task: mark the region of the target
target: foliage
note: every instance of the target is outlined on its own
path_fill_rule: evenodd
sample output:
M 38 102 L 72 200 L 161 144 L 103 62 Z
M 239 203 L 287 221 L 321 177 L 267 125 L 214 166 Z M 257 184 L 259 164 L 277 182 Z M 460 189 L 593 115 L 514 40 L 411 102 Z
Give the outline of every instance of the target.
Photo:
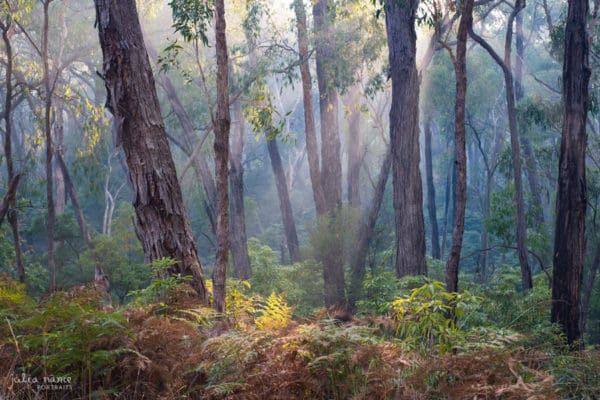
M 442 355 L 465 343 L 465 332 L 456 325 L 455 318 L 463 317 L 467 306 L 478 303 L 480 299 L 467 292 L 455 293 L 446 291 L 443 283 L 436 281 L 431 281 L 420 287 L 412 290 L 409 296 L 396 300 L 391 304 L 398 322 L 397 333 L 410 346 L 423 351 L 437 349 Z
M 562 399 L 596 399 L 600 391 L 600 357 L 597 352 L 584 351 L 579 353 L 556 355 L 551 361 L 549 370 L 555 378 L 554 385 Z
M 180 274 L 172 274 L 168 272 L 170 268 L 177 264 L 177 261 L 169 258 L 163 258 L 153 261 L 150 265 L 153 277 L 148 287 L 130 292 L 130 296 L 135 297 L 135 303 L 140 304 L 148 304 L 158 302 L 159 307 L 157 311 L 163 311 L 166 306 L 164 302 L 167 298 L 177 290 L 180 284 L 190 280 L 190 276 L 183 276 Z
M 363 282 L 363 295 L 361 300 L 357 301 L 357 306 L 360 314 L 369 315 L 377 314 L 382 315 L 386 315 L 391 309 L 391 303 L 399 294 L 399 284 L 394 273 L 389 271 L 385 271 L 383 268 L 379 268 L 374 271 L 368 271 Z
M 292 312 L 292 308 L 288 306 L 283 295 L 278 295 L 273 291 L 266 300 L 260 312 L 260 315 L 255 319 L 255 323 L 258 328 L 262 330 L 275 330 L 286 326 L 290 323 Z
M 207 33 L 209 24 L 212 19 L 214 11 L 214 3 L 212 0 L 208 1 L 182 0 L 172 0 L 168 3 L 171 6 L 173 19 L 173 29 L 180 34 L 186 41 L 199 40 L 207 47 L 208 41 Z
M 322 271 L 319 265 L 313 261 L 309 260 L 289 266 L 282 266 L 277 264 L 277 254 L 268 246 L 261 244 L 258 239 L 253 238 L 248 241 L 248 247 L 252 269 L 252 276 L 250 280 L 253 291 L 265 297 L 269 296 L 272 292 L 285 293 L 288 301 L 294 305 L 294 314 L 306 316 L 310 315 L 314 310 L 322 305 L 323 288 Z

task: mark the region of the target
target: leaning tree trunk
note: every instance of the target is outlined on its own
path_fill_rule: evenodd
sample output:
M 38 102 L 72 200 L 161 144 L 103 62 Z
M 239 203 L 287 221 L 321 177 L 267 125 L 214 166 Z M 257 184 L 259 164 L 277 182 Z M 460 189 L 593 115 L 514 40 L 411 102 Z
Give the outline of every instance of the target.
M 14 61 L 12 43 L 10 39 L 10 30 L 13 22 L 8 18 L 7 23 L 0 22 L 0 27 L 5 48 L 6 58 L 6 70 L 5 74 L 6 84 L 6 88 L 4 108 L 5 131 L 4 154 L 6 159 L 7 171 L 7 182 L 12 182 L 15 177 L 13 160 L 12 137 L 13 85 L 12 79 L 13 75 L 13 65 Z M 14 245 L 16 264 L 16 273 L 17 277 L 20 282 L 25 282 L 25 273 L 21 248 L 18 215 L 13 197 L 13 202 L 8 204 L 7 217 L 9 223 L 11 227 Z
M 343 242 L 342 235 L 335 232 L 340 228 L 334 222 L 342 203 L 342 178 L 341 169 L 339 124 L 338 117 L 338 95 L 335 85 L 335 70 L 334 66 L 336 49 L 333 28 L 333 14 L 330 9 L 333 5 L 327 0 L 318 0 L 313 6 L 314 29 L 317 37 L 315 41 L 317 78 L 319 91 L 319 99 L 321 142 L 321 182 L 324 190 L 325 204 L 327 215 L 326 224 L 331 243 L 330 247 L 322 256 L 322 261 L 324 281 L 324 299 L 327 306 L 336 304 L 343 305 L 345 301 L 345 288 Z
M 475 0 L 465 0 L 463 7 L 457 35 L 457 43 L 455 65 L 456 88 L 455 101 L 455 163 L 457 171 L 456 177 L 455 206 L 452 240 L 452 244 L 446 266 L 446 291 L 453 292 L 458 292 L 458 278 L 460 255 L 462 249 L 467 195 L 467 165 L 465 119 L 467 80 L 466 55 L 468 30 L 472 23 L 473 4 Z
M 175 168 L 166 136 L 152 72 L 146 51 L 137 14 L 135 0 L 95 0 L 99 37 L 104 59 L 103 67 L 104 77 L 108 93 L 107 107 L 113 114 L 116 127 L 116 146 L 122 145 L 125 154 L 134 196 L 133 203 L 136 214 L 136 231 L 142 243 L 147 261 L 151 261 L 170 256 L 178 262 L 170 272 L 192 275 L 192 285 L 202 301 L 206 302 L 208 298 L 201 265 L 199 261 Z
M 286 177 L 283 168 L 283 166 L 276 140 L 276 137 L 267 140 L 267 146 L 272 168 L 275 178 L 276 187 L 277 189 L 285 236 L 291 263 L 295 263 L 300 261 L 299 244 L 296 227 L 292 210 Z
M 431 142 L 432 138 L 431 125 L 431 118 L 429 115 L 425 121 L 424 133 L 425 141 L 425 163 L 426 171 L 427 193 L 427 204 L 431 230 L 431 253 L 433 258 L 437 259 L 441 259 L 441 255 L 439 239 L 439 233 L 436 208 L 435 193 L 435 188 L 433 176 L 432 153 L 432 146 Z
M 556 207 L 556 223 L 553 264 L 554 268 L 553 275 L 551 321 L 561 325 L 569 343 L 573 345 L 582 338 L 581 309 L 581 289 L 585 250 L 586 178 L 585 172 L 586 128 L 588 105 L 588 87 L 590 75 L 589 58 L 589 45 L 586 28 L 589 6 L 587 0 L 569 0 L 565 34 L 563 72 L 563 96 L 564 108 Z
M 392 101 L 390 113 L 390 143 L 392 150 L 393 180 L 394 192 L 393 201 L 395 213 L 396 243 L 397 256 L 396 261 L 396 272 L 397 276 L 426 274 L 427 270 L 425 259 L 425 235 L 422 198 L 422 184 L 419 163 L 420 159 L 419 140 L 419 100 L 419 81 L 416 66 L 416 44 L 415 17 L 419 1 L 415 0 L 398 1 L 394 0 L 385 0 L 385 6 L 390 70 L 392 82 Z
M 244 203 L 244 192 L 243 163 L 242 163 L 245 129 L 245 122 L 240 99 L 234 101 L 233 106 L 236 122 L 231 143 L 230 154 L 230 174 L 229 179 L 231 187 L 231 229 L 230 233 L 231 245 L 231 250 L 233 261 L 233 266 L 235 274 L 238 279 L 246 280 L 250 278 L 251 274 L 251 267 L 247 244 Z
M 229 223 L 228 174 L 229 140 L 230 123 L 229 100 L 228 57 L 227 49 L 225 11 L 224 0 L 215 0 L 215 24 L 217 71 L 217 113 L 216 117 L 214 146 L 215 156 L 215 169 L 217 192 L 217 217 L 216 232 L 217 240 L 216 263 L 213 275 L 213 287 L 214 309 L 221 314 L 225 309 L 225 297 L 226 275 L 228 261 L 229 243 Z

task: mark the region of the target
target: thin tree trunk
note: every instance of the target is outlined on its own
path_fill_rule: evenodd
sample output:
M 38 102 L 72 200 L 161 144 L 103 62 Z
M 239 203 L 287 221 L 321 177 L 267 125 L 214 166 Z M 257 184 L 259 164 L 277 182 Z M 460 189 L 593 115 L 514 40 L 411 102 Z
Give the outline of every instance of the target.
M 534 155 L 528 133 L 522 130 L 520 138 L 522 147 L 523 158 L 525 163 L 525 170 L 529 185 L 533 201 L 534 215 L 535 220 L 541 230 L 545 226 L 544 209 L 543 207 L 539 182 Z M 516 54 L 514 71 L 515 83 L 515 99 L 517 103 L 524 97 L 523 76 L 524 50 L 523 19 L 523 13 L 518 13 L 515 18 L 516 34 Z
M 392 103 L 390 113 L 390 144 L 392 148 L 393 167 L 394 205 L 396 225 L 396 273 L 398 277 L 426 274 L 427 270 L 425 259 L 425 235 L 420 167 L 419 132 L 418 126 L 419 114 L 419 81 L 416 66 L 416 43 L 415 20 L 418 0 L 408 0 L 401 2 L 385 0 L 386 28 L 388 36 L 389 60 L 392 83 Z
M 104 59 L 103 70 L 108 94 L 107 107 L 113 114 L 116 131 L 116 146 L 122 145 L 125 154 L 134 197 L 133 203 L 136 214 L 136 231 L 143 245 L 147 262 L 169 256 L 178 262 L 169 272 L 191 275 L 193 287 L 203 302 L 208 300 L 202 269 L 197 253 L 175 168 L 166 136 L 152 72 L 144 44 L 136 8 L 135 0 L 95 0 L 99 37 Z
M 443 227 L 443 231 L 441 251 L 441 258 L 443 261 L 446 257 L 447 241 L 448 225 L 450 210 L 450 200 L 452 183 L 453 173 L 453 168 L 449 166 L 447 173 L 445 189 L 445 193 Z M 452 166 L 454 163 L 452 161 Z
M 41 54 L 43 66 L 44 102 L 44 128 L 46 144 L 46 158 L 45 162 L 46 180 L 46 192 L 48 216 L 47 227 L 48 255 L 47 265 L 49 273 L 49 291 L 54 291 L 56 287 L 54 248 L 55 213 L 53 193 L 53 173 L 52 169 L 53 149 L 51 123 L 52 101 L 52 88 L 50 76 L 48 48 L 49 20 L 49 5 L 52 0 L 43 0 L 43 23 L 42 46 Z
M 295 263 L 300 261 L 299 244 L 296 228 L 289 195 L 287 183 L 277 143 L 275 137 L 267 141 L 267 146 L 272 168 L 275 178 L 276 187 L 277 189 L 285 236 L 291 263 Z
M 431 231 L 431 254 L 434 259 L 441 259 L 441 255 L 439 239 L 439 233 L 436 208 L 435 195 L 435 189 L 433 176 L 432 153 L 432 146 L 431 141 L 432 137 L 431 126 L 431 118 L 429 115 L 425 121 L 424 133 L 425 139 L 425 163 L 426 171 L 427 193 L 427 202 Z
M 589 44 L 586 27 L 589 10 L 588 0 L 569 0 L 564 45 L 563 82 L 564 115 L 560 153 L 556 208 L 556 225 L 553 262 L 554 268 L 553 276 L 551 321 L 561 325 L 569 343 L 573 345 L 582 338 L 581 309 L 581 289 L 585 252 L 586 177 L 585 170 L 586 136 L 586 126 L 588 106 L 588 87 L 591 70 L 589 64 Z
M 360 89 L 358 85 L 354 85 L 350 90 L 347 96 L 347 100 L 346 107 L 349 114 L 347 118 L 348 124 L 348 137 L 347 146 L 348 150 L 347 165 L 347 188 L 348 202 L 350 206 L 357 209 L 360 208 L 360 180 L 361 158 L 361 148 L 360 125 L 361 118 L 360 103 Z
M 244 207 L 244 192 L 243 167 L 242 163 L 244 139 L 244 130 L 245 122 L 240 99 L 234 101 L 233 108 L 236 121 L 235 128 L 233 132 L 230 150 L 230 174 L 229 179 L 230 183 L 231 203 L 231 229 L 230 233 L 231 245 L 231 251 L 233 258 L 233 265 L 235 276 L 239 279 L 246 280 L 250 278 L 251 274 L 251 268 L 247 245 L 246 230 Z
M 13 85 L 12 81 L 13 73 L 13 65 L 14 61 L 12 44 L 9 32 L 12 25 L 12 21 L 9 16 L 6 23 L 0 21 L 0 28 L 2 31 L 2 38 L 5 46 L 6 58 L 6 70 L 5 74 L 6 84 L 6 93 L 4 106 L 5 134 L 4 150 L 7 167 L 7 180 L 9 183 L 14 180 L 15 176 L 13 160 L 12 141 L 12 135 Z M 14 198 L 8 205 L 8 221 L 11 227 L 14 245 L 16 263 L 15 267 L 17 277 L 20 282 L 25 282 L 25 273 L 22 254 L 19 227 L 18 213 L 14 206 L 15 206 Z
M 380 171 L 375 188 L 372 201 L 368 209 L 361 219 L 361 224 L 359 228 L 356 250 L 353 255 L 350 265 L 351 279 L 349 291 L 349 304 L 351 309 L 355 307 L 356 302 L 360 297 L 364 277 L 366 269 L 366 260 L 370 242 L 374 232 L 378 215 L 381 207 L 392 163 L 392 158 L 391 147 L 387 152 Z
M 58 157 L 64 158 L 64 126 L 62 105 L 57 100 L 55 107 L 54 139 L 55 147 L 55 155 L 58 160 Z M 65 178 L 61 168 L 56 168 L 55 171 L 56 195 L 55 210 L 56 215 L 60 215 L 64 214 L 66 203 L 66 196 L 67 196 L 65 184 Z
M 307 155 L 315 205 L 317 216 L 321 216 L 326 213 L 325 196 L 322 184 L 321 178 L 319 157 L 312 98 L 312 82 L 310 74 L 309 61 L 308 40 L 306 16 L 303 0 L 294 0 L 294 7 L 296 18 L 299 53 L 303 98 L 305 131 Z
M 469 33 L 473 39 L 483 47 L 503 70 L 506 89 L 507 110 L 511 143 L 511 149 L 515 191 L 516 221 L 516 231 L 517 249 L 521 271 L 521 281 L 523 290 L 527 291 L 533 287 L 530 264 L 529 266 L 526 241 L 526 230 L 522 178 L 521 155 L 517 125 L 513 77 L 511 64 L 512 44 L 512 29 L 515 17 L 522 10 L 524 6 L 521 0 L 516 0 L 515 5 L 508 19 L 504 51 L 504 60 L 499 56 L 485 40 L 473 32 L 472 27 L 469 29 Z
M 325 305 L 330 306 L 336 304 L 341 305 L 345 304 L 345 288 L 343 242 L 342 235 L 335 233 L 339 228 L 334 221 L 342 204 L 342 185 L 338 112 L 338 95 L 335 85 L 335 70 L 334 66 L 336 49 L 333 28 L 333 14 L 330 9 L 334 6 L 327 0 L 317 0 L 313 6 L 314 29 L 316 36 L 315 44 L 316 56 L 316 68 L 319 93 L 319 99 L 321 142 L 321 181 L 324 191 L 325 205 L 328 218 L 326 222 L 331 242 L 331 248 L 321 256 L 324 276 L 324 285 Z
M 456 85 L 455 116 L 455 163 L 457 171 L 455 198 L 455 205 L 452 240 L 452 244 L 446 266 L 446 291 L 453 292 L 458 292 L 458 277 L 460 257 L 463 239 L 467 193 L 467 168 L 465 116 L 467 83 L 467 72 L 466 57 L 468 30 L 472 25 L 472 17 L 474 0 L 465 0 L 463 7 L 457 35 L 457 42 L 455 66 Z
M 214 309 L 221 314 L 225 309 L 225 293 L 229 246 L 229 226 L 228 171 L 230 118 L 229 105 L 229 91 L 228 62 L 224 0 L 215 0 L 215 23 L 217 70 L 217 104 L 214 145 L 215 157 L 215 169 L 217 193 L 217 216 L 216 233 L 217 239 L 216 262 L 213 274 L 213 287 Z

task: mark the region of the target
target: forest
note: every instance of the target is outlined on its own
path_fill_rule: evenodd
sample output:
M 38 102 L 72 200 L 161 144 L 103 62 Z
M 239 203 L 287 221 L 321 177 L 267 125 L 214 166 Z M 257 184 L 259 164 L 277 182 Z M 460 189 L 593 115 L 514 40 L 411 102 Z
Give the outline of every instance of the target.
M 600 399 L 600 100 L 600 0 L 103 0 L 0 0 L 0 399 Z

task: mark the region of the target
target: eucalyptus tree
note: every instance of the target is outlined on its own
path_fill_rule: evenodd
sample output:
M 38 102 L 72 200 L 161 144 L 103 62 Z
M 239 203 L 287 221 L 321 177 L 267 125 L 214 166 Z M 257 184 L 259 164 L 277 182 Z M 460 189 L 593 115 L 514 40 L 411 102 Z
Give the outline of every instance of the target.
M 564 106 L 556 206 L 556 222 L 553 265 L 551 321 L 561 325 L 570 345 L 575 345 L 582 337 L 581 308 L 581 290 L 585 253 L 585 218 L 587 201 L 586 192 L 586 129 L 589 100 L 588 86 L 591 72 L 589 62 L 589 41 L 587 27 L 589 5 L 587 0 L 569 0 L 564 41 L 563 76 L 563 98 Z
M 388 42 L 390 75 L 392 82 L 392 101 L 390 113 L 390 140 L 392 155 L 396 241 L 396 276 L 427 274 L 427 267 L 425 261 L 425 232 L 423 212 L 422 185 L 420 169 L 419 122 L 419 80 L 416 65 L 416 39 L 415 22 L 419 0 L 410 0 L 399 2 L 395 0 L 380 1 L 384 4 Z
M 107 0 L 95 0 L 100 42 L 103 54 L 103 75 L 108 93 L 107 108 L 113 114 L 116 133 L 116 146 L 123 146 L 134 196 L 133 202 L 136 213 L 136 229 L 143 246 L 147 262 L 169 256 L 178 262 L 169 271 L 173 273 L 181 273 L 192 276 L 192 285 L 202 301 L 208 301 L 201 264 L 198 258 L 174 165 L 167 140 L 152 73 L 145 46 L 134 0 L 113 1 Z

